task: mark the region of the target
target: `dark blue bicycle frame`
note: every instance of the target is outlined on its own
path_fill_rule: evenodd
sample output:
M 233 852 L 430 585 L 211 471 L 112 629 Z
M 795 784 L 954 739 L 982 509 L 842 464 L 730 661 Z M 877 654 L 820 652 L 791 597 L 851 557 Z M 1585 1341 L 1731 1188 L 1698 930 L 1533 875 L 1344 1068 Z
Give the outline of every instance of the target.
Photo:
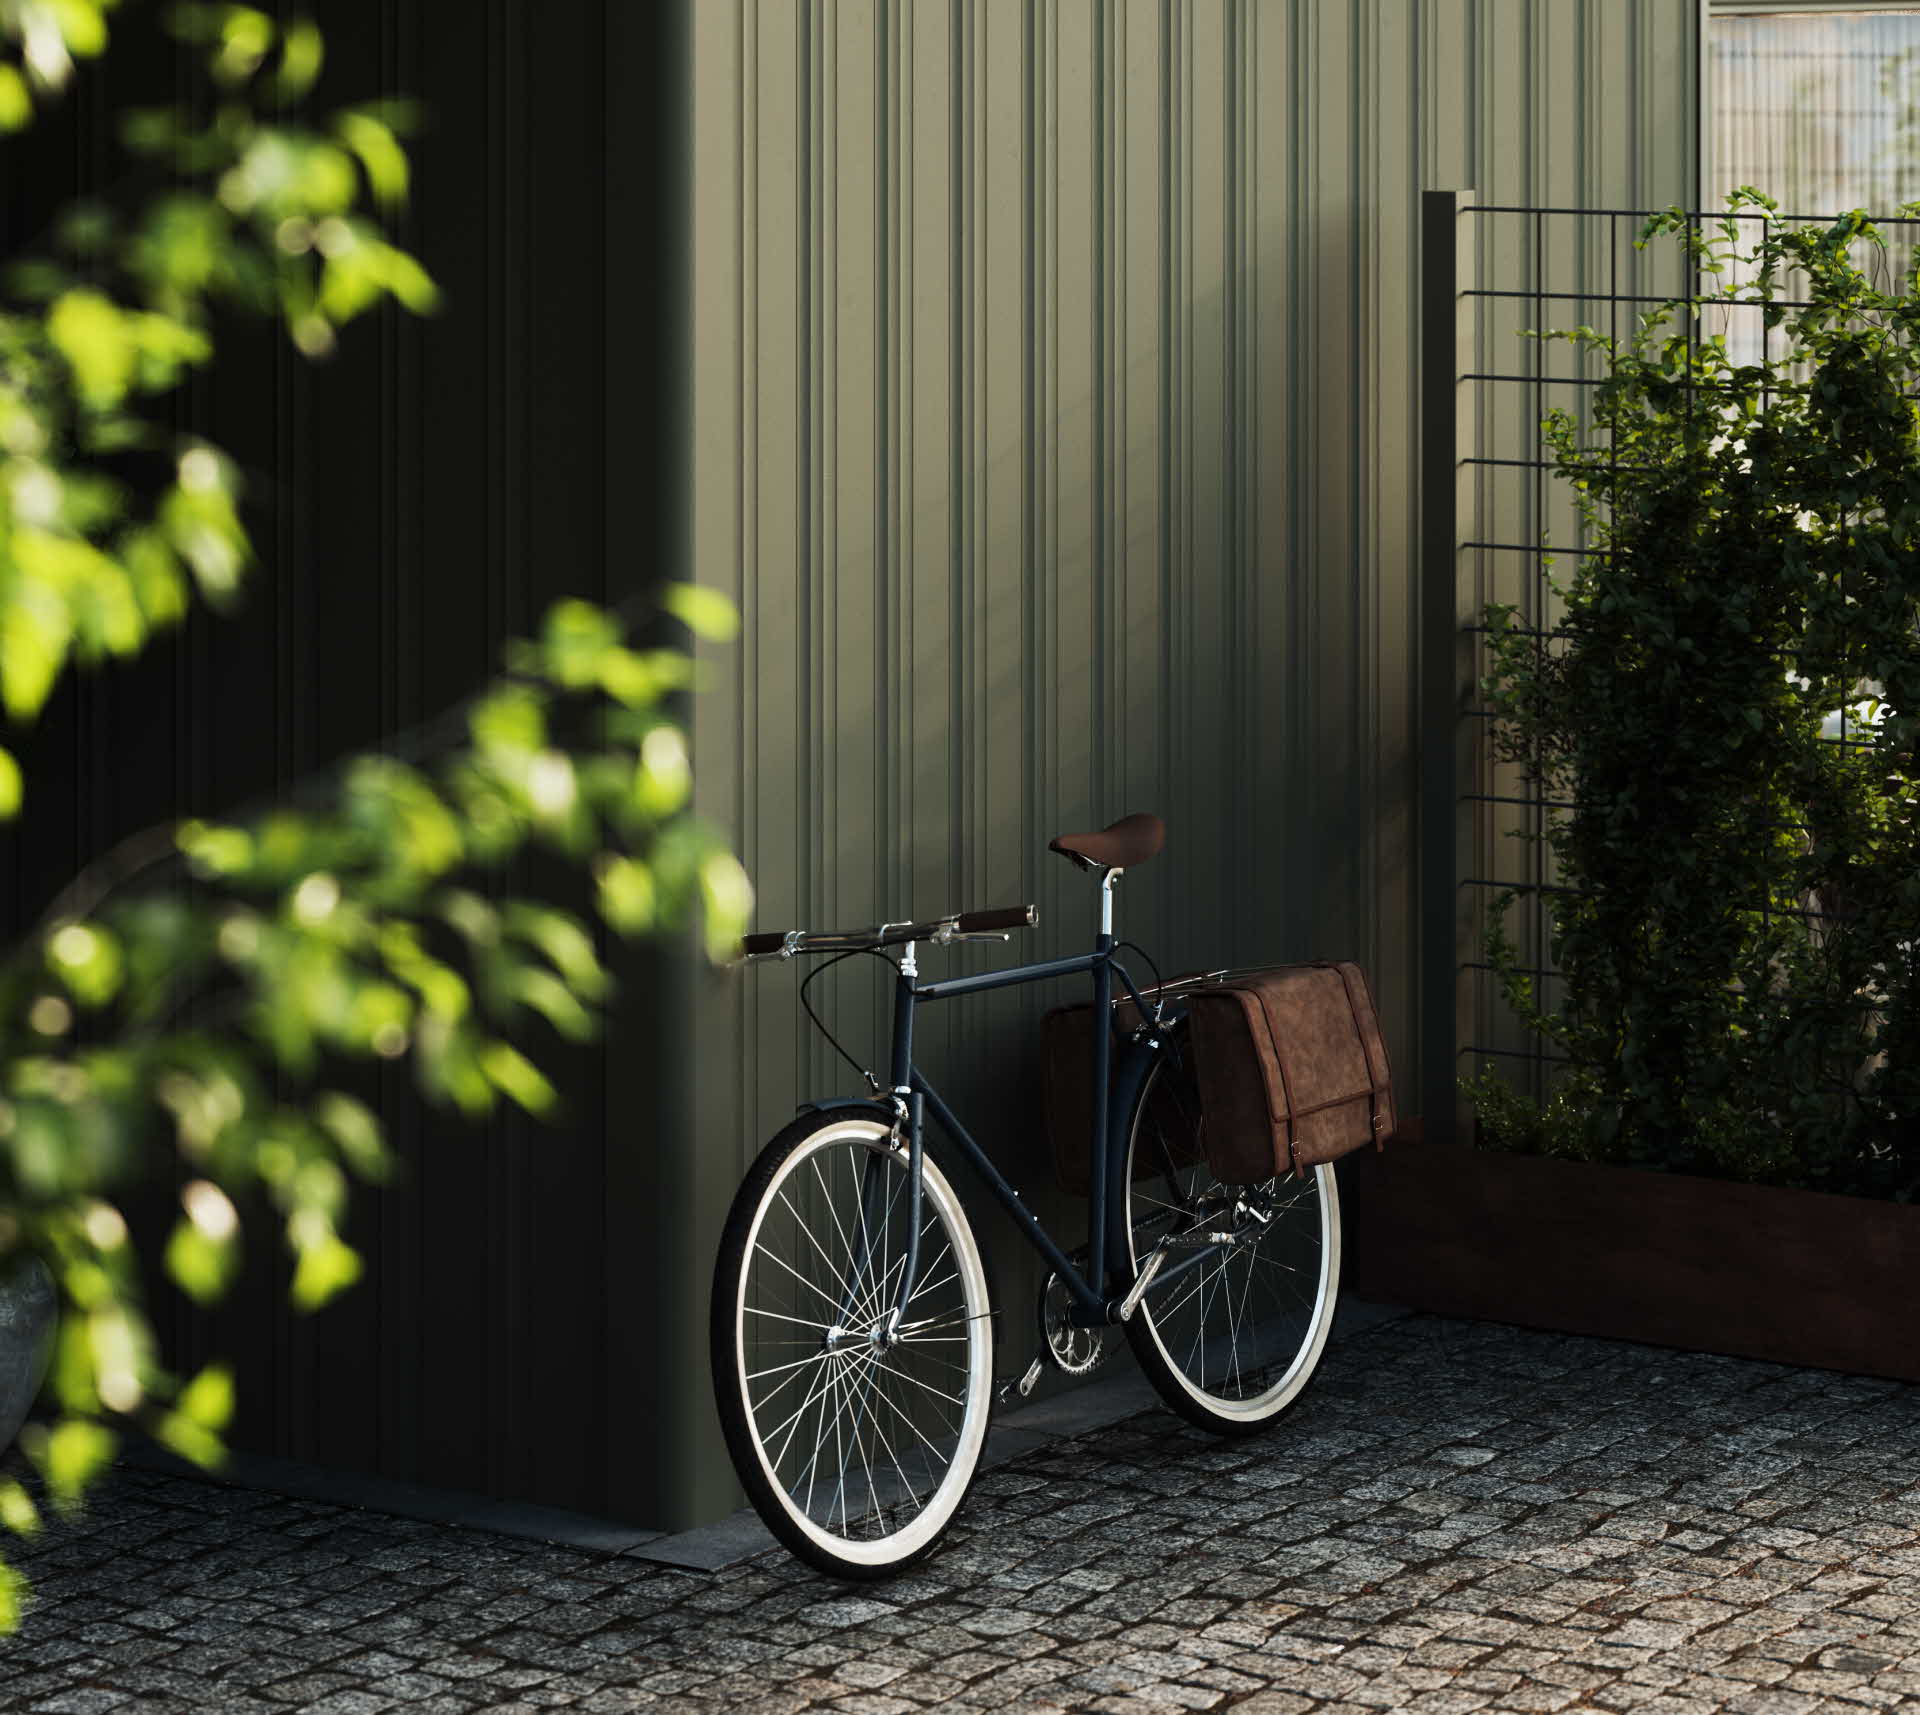
M 1120 1195 L 1126 1143 L 1118 1135 L 1166 1038 L 1151 1027 L 1126 1044 L 1115 1078 L 1113 1055 L 1113 978 L 1116 973 L 1145 1021 L 1156 1016 L 1114 954 L 1114 938 L 1101 933 L 1093 953 L 923 984 L 903 967 L 897 974 L 890 1087 L 905 1109 L 903 1129 L 910 1154 L 909 1242 L 893 1311 L 897 1323 L 914 1291 L 917 1272 L 925 1114 L 929 1111 L 1015 1221 L 1022 1234 L 1058 1275 L 1073 1302 L 1068 1319 L 1080 1326 L 1103 1326 L 1119 1320 L 1119 1305 L 1132 1280 L 1119 1282 L 1117 1294 L 1106 1291 L 1110 1200 Z M 913 1028 L 917 1004 L 1083 973 L 1093 976 L 1093 1129 L 1089 1181 L 1088 1269 L 1083 1276 L 934 1088 L 912 1064 Z M 1208 1260 L 1216 1247 L 1200 1246 L 1156 1277 L 1167 1284 Z M 815 1104 L 821 1108 L 882 1106 L 867 1100 Z

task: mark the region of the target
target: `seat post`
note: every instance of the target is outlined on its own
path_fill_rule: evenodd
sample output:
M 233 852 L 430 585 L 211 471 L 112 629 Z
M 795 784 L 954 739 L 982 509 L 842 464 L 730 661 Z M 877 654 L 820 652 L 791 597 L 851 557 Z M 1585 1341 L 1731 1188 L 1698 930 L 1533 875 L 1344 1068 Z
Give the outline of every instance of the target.
M 1114 926 L 1114 889 L 1125 869 L 1113 868 L 1105 871 L 1101 881 L 1101 913 L 1100 932 L 1103 937 L 1111 938 Z

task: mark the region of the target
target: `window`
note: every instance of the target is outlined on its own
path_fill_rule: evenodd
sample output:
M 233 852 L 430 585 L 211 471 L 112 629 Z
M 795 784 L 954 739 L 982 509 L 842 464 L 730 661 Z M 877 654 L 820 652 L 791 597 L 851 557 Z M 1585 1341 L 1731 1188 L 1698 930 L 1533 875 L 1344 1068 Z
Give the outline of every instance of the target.
M 1714 0 L 1707 19 L 1705 208 L 1719 208 L 1729 190 L 1748 184 L 1776 199 L 1783 213 L 1823 216 L 1858 207 L 1880 215 L 1920 198 L 1920 6 L 1742 0 Z

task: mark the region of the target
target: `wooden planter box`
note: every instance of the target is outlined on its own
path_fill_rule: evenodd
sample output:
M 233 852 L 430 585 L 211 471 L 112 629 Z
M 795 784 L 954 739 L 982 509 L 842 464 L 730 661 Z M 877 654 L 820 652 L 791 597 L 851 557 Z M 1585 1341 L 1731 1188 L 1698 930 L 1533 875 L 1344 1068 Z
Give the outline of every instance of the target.
M 1359 1151 L 1342 1163 L 1344 1285 L 1357 1296 L 1439 1313 L 1920 1382 L 1920 1206 L 1424 1143 L 1410 1126 L 1381 1153 Z

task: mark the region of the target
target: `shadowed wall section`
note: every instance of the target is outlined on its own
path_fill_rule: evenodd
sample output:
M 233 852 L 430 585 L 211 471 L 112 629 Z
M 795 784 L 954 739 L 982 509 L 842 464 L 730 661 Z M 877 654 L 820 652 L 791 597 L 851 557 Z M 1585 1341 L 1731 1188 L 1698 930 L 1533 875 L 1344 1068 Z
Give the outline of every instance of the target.
M 1091 939 L 1094 893 L 1044 842 L 1141 808 L 1166 816 L 1169 849 L 1122 884 L 1120 920 L 1168 969 L 1342 954 L 1367 963 L 1404 1088 L 1416 1089 L 1414 905 L 1417 192 L 1471 185 L 1492 201 L 1649 206 L 1693 196 L 1697 0 L 928 0 L 718 0 L 692 7 L 692 565 L 743 605 L 748 630 L 696 708 L 697 772 L 707 810 L 736 833 L 760 893 L 758 926 L 822 928 L 1034 899 L 1043 924 L 1011 953 L 1063 953 Z M 690 1259 L 668 1337 L 691 1367 L 701 1344 L 702 1270 L 739 1171 L 806 1093 L 849 1091 L 858 1081 L 806 1027 L 791 966 L 692 980 L 690 1122 L 699 1150 L 673 1194 Z M 926 1016 L 924 1059 L 1010 1173 L 1064 1219 L 1037 1119 L 1036 1022 L 1059 988 L 952 1003 Z M 703 1388 L 690 1386 L 659 1426 L 692 1520 L 733 1502 Z M 817 985 L 827 1017 L 865 1064 L 880 1053 L 885 971 L 856 959 Z M 1005 1373 L 1030 1355 L 1033 1270 L 997 1213 L 987 1221 Z M 944 972 L 990 962 L 969 948 L 928 958 Z
M 320 99 L 340 103 L 401 91 L 422 105 L 406 237 L 444 289 L 441 313 L 422 322 L 386 313 L 350 328 L 331 362 L 308 367 L 269 331 L 236 328 L 214 372 L 181 407 L 240 457 L 260 561 L 233 615 L 199 614 L 135 663 L 72 677 L 27 741 L 28 815 L 0 836 L 0 899 L 16 924 L 31 920 L 82 861 L 126 833 L 184 813 L 220 814 L 268 796 L 469 696 L 498 667 L 501 647 L 561 595 L 622 600 L 681 564 L 683 472 L 675 361 L 680 348 L 684 39 L 676 9 L 615 3 L 540 7 L 527 0 L 347 0 L 324 9 L 330 55 Z M 410 1481 L 651 1523 L 680 1486 L 648 1440 L 654 1400 L 664 1389 L 651 1284 L 630 1270 L 659 1247 L 656 1154 L 684 1147 L 642 958 L 623 958 L 626 995 L 607 1050 L 552 1049 L 568 1112 L 551 1128 L 504 1111 L 479 1127 L 414 1101 L 407 1071 L 368 1076 L 403 1166 L 392 1189 L 356 1195 L 349 1232 L 368 1260 L 368 1277 L 315 1318 L 287 1309 L 285 1256 L 270 1219 L 249 1233 L 247 1278 L 216 1318 L 163 1299 L 156 1316 L 177 1368 L 219 1354 L 237 1362 L 242 1448 Z M 43 225 L 46 201 L 114 179 L 111 112 L 166 64 L 135 41 L 80 79 L 46 178 L 8 186 L 0 212 L 9 251 Z M 173 1218 L 169 1187 L 155 1187 L 145 1214 L 158 1231 Z

